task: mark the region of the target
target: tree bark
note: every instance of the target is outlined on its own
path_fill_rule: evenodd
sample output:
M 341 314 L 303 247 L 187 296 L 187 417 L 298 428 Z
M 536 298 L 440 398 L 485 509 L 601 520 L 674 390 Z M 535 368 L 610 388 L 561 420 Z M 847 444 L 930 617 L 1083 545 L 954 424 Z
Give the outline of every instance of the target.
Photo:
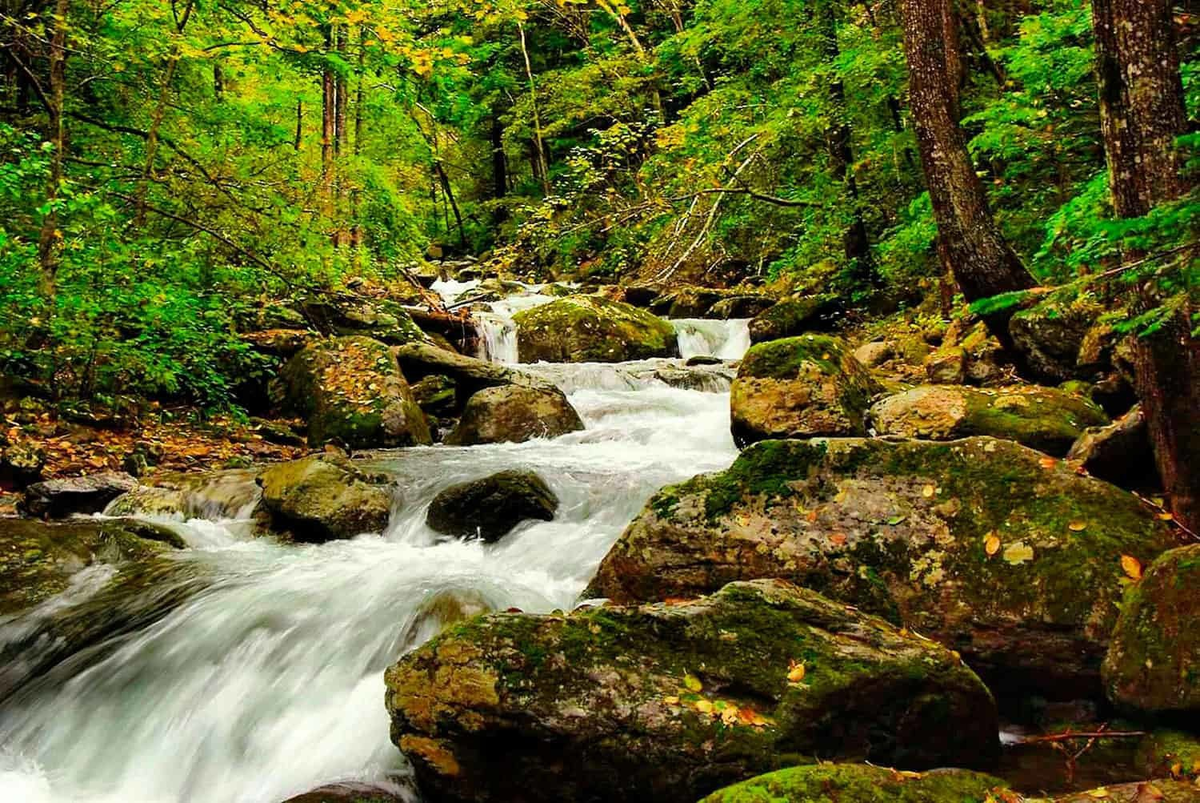
M 1124 219 L 1145 216 L 1157 205 L 1178 199 L 1190 189 L 1181 172 L 1181 159 L 1173 141 L 1188 130 L 1170 0 L 1094 0 L 1093 7 L 1102 130 L 1109 170 L 1110 190 L 1115 212 Z M 1200 528 L 1200 342 L 1191 333 L 1191 316 L 1195 309 L 1195 298 L 1166 299 L 1153 277 L 1140 282 L 1134 301 L 1134 313 L 1148 312 L 1168 302 L 1176 306 L 1165 324 L 1153 333 L 1133 339 L 1136 379 L 1161 478 L 1176 519 L 1190 529 Z M 1143 255 L 1127 250 L 1122 257 L 1130 263 Z
M 938 227 L 940 256 L 969 302 L 1031 287 L 1036 283 L 1002 235 L 990 211 L 982 183 L 976 174 L 958 118 L 959 89 L 956 76 L 960 64 L 953 41 L 948 40 L 949 0 L 899 0 L 910 83 L 909 92 L 921 159 Z M 1000 312 L 984 319 L 990 331 L 1006 346 L 1012 344 L 1006 325 L 1012 313 Z
M 323 214 L 332 221 L 333 209 L 334 152 L 336 140 L 336 82 L 332 68 L 327 65 L 322 72 L 322 129 L 321 152 L 321 193 Z M 331 52 L 334 44 L 332 27 L 327 27 L 325 34 L 326 53 Z M 336 247 L 337 234 L 335 230 L 331 235 Z
M 548 196 L 552 193 L 549 181 L 548 160 L 542 135 L 540 116 L 537 99 L 536 85 L 529 55 L 524 27 L 522 23 L 518 20 L 517 25 L 526 74 L 528 81 L 534 126 L 535 140 L 534 138 L 535 153 L 534 174 L 541 182 L 544 196 Z
M 58 230 L 58 216 L 56 203 L 62 178 L 66 144 L 64 113 L 66 74 L 66 45 L 68 25 L 69 0 L 56 0 L 54 22 L 49 53 L 49 101 L 48 108 L 50 135 L 52 149 L 47 187 L 47 211 L 40 230 L 38 251 L 41 270 L 39 285 L 42 296 L 49 301 L 55 296 L 56 276 L 59 263 L 61 235 Z
M 492 182 L 493 196 L 496 200 L 506 196 L 508 188 L 507 169 L 507 162 L 503 139 L 503 126 L 497 113 L 492 115 L 490 127 L 491 161 L 492 165 Z

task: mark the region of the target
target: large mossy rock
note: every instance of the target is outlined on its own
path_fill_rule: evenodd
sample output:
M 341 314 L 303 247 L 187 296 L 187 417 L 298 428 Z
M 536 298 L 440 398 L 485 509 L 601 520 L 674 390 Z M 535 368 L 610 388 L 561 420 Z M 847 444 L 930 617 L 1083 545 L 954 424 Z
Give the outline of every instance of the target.
M 1110 699 L 1119 706 L 1144 713 L 1191 717 L 1193 725 L 1200 714 L 1200 544 L 1171 550 L 1157 559 L 1126 595 L 1103 668 L 1106 690 Z
M 429 527 L 443 534 L 461 537 L 477 536 L 487 543 L 494 542 L 509 532 L 523 520 L 552 521 L 558 506 L 558 498 L 537 474 L 530 471 L 508 470 L 479 479 L 453 485 L 436 495 L 430 504 L 426 520 Z
M 320 325 L 323 331 L 331 331 L 343 336 L 364 336 L 393 345 L 428 342 L 428 335 L 415 323 L 407 309 L 395 299 L 382 299 L 350 293 L 327 294 L 308 301 L 303 305 L 308 319 Z M 419 300 L 418 294 L 413 300 Z
M 701 803 L 886 803 L 981 803 L 998 800 L 992 793 L 1007 787 L 1003 780 L 984 774 L 961 770 L 940 770 L 923 773 L 901 772 L 888 768 L 857 764 L 824 764 L 813 766 L 789 767 L 725 788 L 705 798 Z
M 553 438 L 567 433 L 584 429 L 582 420 L 561 391 L 554 387 L 538 388 L 508 385 L 483 389 L 471 396 L 464 409 L 458 424 L 445 438 L 445 444 L 460 446 L 480 444 L 510 442 L 518 443 L 537 438 Z
M 855 359 L 849 347 L 837 337 L 825 335 L 808 334 L 753 346 L 744 356 L 731 389 L 731 426 L 735 441 L 741 446 L 767 439 L 859 435 L 866 434 L 865 415 L 873 396 L 883 390 L 866 368 Z
M 1165 527 L 1131 494 L 1097 480 L 1078 475 L 1070 466 L 1009 441 L 974 438 L 945 443 L 846 439 L 764 442 L 744 452 L 729 470 L 661 489 L 622 535 L 602 563 L 587 594 L 624 602 L 696 596 L 736 580 L 778 576 L 892 619 L 957 650 L 999 691 L 1008 688 L 1068 698 L 1100 693 L 1099 668 L 1117 612 L 1124 554 L 1147 563 L 1176 543 Z
M 518 330 L 518 351 L 521 362 L 616 362 L 678 355 L 677 337 L 671 324 L 646 311 L 627 304 L 599 296 L 575 295 L 518 313 L 514 317 Z
M 756 315 L 749 324 L 751 343 L 757 343 L 798 336 L 808 332 L 828 330 L 837 317 L 840 306 L 833 296 L 811 296 L 799 298 L 783 300 Z
M 1053 302 L 1046 302 L 1015 313 L 1009 321 L 1009 331 L 1014 347 L 1028 370 L 1037 378 L 1050 382 L 1060 382 L 1076 378 L 1088 378 L 1080 371 L 1080 353 L 1086 336 L 1095 323 L 1099 309 L 1085 306 L 1074 307 Z
M 825 759 L 866 760 L 917 769 L 945 764 L 983 765 L 997 755 L 997 719 L 991 694 L 952 652 L 810 591 L 777 581 L 732 584 L 708 598 L 682 603 L 582 610 L 568 615 L 493 614 L 453 627 L 392 667 L 385 675 L 393 741 L 411 759 L 421 791 L 431 799 L 461 801 L 649 801 L 689 803 L 718 788 L 782 766 Z
M 263 502 L 272 515 L 276 528 L 291 534 L 297 540 L 319 542 L 352 537 L 361 533 L 381 533 L 388 523 L 392 497 L 386 486 L 386 479 L 364 473 L 347 460 L 319 455 L 270 466 L 259 475 Z
M 1108 416 L 1091 401 L 1061 390 L 1036 387 L 1018 387 L 990 390 L 975 389 L 962 386 L 929 385 L 910 389 L 876 402 L 870 409 L 868 417 L 877 434 L 932 440 L 951 440 L 973 436 L 989 436 L 1011 440 L 1056 456 L 1064 456 L 1088 427 L 1108 424 Z
M 0 518 L 0 616 L 21 611 L 64 591 L 76 573 L 96 563 L 118 564 L 151 558 L 186 545 L 178 535 L 165 526 L 129 519 L 83 519 L 51 524 L 32 520 Z
M 308 438 L 311 447 L 337 440 L 350 448 L 371 448 L 419 445 L 432 443 L 426 419 L 417 404 L 391 350 L 383 343 L 366 337 L 340 337 L 310 345 L 290 360 L 281 373 L 282 387 L 281 408 L 304 417 L 309 421 Z

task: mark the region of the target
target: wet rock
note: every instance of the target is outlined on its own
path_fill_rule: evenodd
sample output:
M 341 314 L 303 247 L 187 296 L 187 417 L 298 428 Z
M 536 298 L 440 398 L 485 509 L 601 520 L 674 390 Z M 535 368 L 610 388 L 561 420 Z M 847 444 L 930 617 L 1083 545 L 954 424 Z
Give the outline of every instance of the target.
M 705 317 L 724 320 L 753 318 L 772 307 L 777 302 L 772 297 L 764 295 L 735 295 L 723 299 L 712 305 Z
M 1176 777 L 1197 783 L 1200 778 L 1200 735 L 1179 730 L 1159 729 L 1144 736 L 1138 743 L 1136 758 L 1138 770 L 1145 777 L 1157 778 Z
M 390 784 L 385 786 L 363 783 L 345 782 L 323 786 L 305 793 L 288 798 L 284 803 L 411 803 L 412 798 L 411 794 L 405 794 L 399 786 Z
M 876 341 L 861 345 L 853 352 L 853 356 L 861 363 L 868 368 L 876 367 L 893 358 L 895 351 L 895 344 L 889 341 Z
M 926 358 L 924 364 L 928 381 L 933 384 L 940 384 L 961 385 L 966 381 L 969 358 L 964 348 L 957 346 L 946 346 L 935 351 Z
M 5 444 L 0 450 L 0 488 L 21 489 L 42 479 L 46 458 L 45 451 L 31 442 L 16 442 Z
M 1110 700 L 1124 708 L 1144 713 L 1189 717 L 1193 725 L 1200 710 L 1200 590 L 1200 545 L 1192 545 L 1167 552 L 1146 569 L 1144 577 L 1130 588 L 1121 606 L 1121 611 L 1103 667 L 1105 687 Z
M 685 367 L 708 366 L 721 365 L 725 362 L 721 358 L 709 355 L 695 355 L 688 358 L 685 362 Z
M 392 353 L 384 343 L 364 337 L 341 337 L 313 344 L 291 359 L 281 373 L 280 406 L 286 412 L 303 416 L 308 419 L 308 442 L 314 447 L 334 440 L 350 448 L 374 448 L 418 445 L 432 442 L 426 421 Z
M 102 511 L 111 500 L 137 486 L 137 480 L 125 472 L 104 472 L 85 476 L 50 480 L 35 483 L 27 487 L 25 492 L 24 507 L 29 515 L 50 518 L 60 518 L 79 513 L 93 513 Z
M 1098 406 L 1083 398 L 1055 389 L 1024 386 L 992 390 L 981 390 L 960 386 L 931 385 L 913 388 L 878 401 L 871 407 L 868 415 L 871 426 L 881 435 L 934 440 L 950 440 L 979 434 L 1012 440 L 1056 456 L 1064 456 L 1088 426 L 1107 424 L 1108 418 Z
M 745 451 L 729 470 L 661 489 L 607 554 L 585 596 L 607 597 L 619 602 L 694 597 L 736 580 L 777 576 L 887 617 L 955 649 L 998 690 L 1058 699 L 1100 696 L 1099 669 L 1117 613 L 1123 554 L 1147 563 L 1177 542 L 1135 496 L 1014 443 L 984 437 L 945 443 L 844 439 L 763 442 Z
M 307 440 L 295 431 L 287 422 L 254 417 L 249 420 L 264 441 L 280 445 L 293 446 L 304 446 Z
M 454 485 L 440 492 L 431 502 L 426 519 L 427 525 L 439 533 L 461 537 L 478 537 L 489 543 L 497 541 L 524 520 L 552 521 L 558 506 L 558 498 L 537 474 L 529 471 L 508 470 L 480 479 Z
M 855 764 L 823 764 L 815 766 L 791 767 L 754 778 L 719 791 L 705 798 L 701 803 L 812 803 L 816 801 L 835 801 L 839 803 L 878 803 L 885 800 L 891 803 L 981 803 L 994 798 L 991 792 L 1008 787 L 1004 781 L 988 775 L 962 770 L 936 770 L 924 773 L 904 773 L 888 768 Z
M 709 317 L 709 313 L 713 306 L 727 296 L 729 292 L 714 288 L 686 285 L 679 287 L 675 287 L 657 298 L 651 305 L 651 310 L 661 315 L 665 315 L 670 318 L 702 318 Z
M 1108 426 L 1090 427 L 1078 438 L 1069 451 L 1066 459 L 1079 464 L 1092 475 L 1128 489 L 1148 489 L 1161 487 L 1150 438 L 1140 404 L 1136 406 L 1125 415 Z
M 635 284 L 623 288 L 623 299 L 625 302 L 638 307 L 645 308 L 650 307 L 653 303 L 662 293 L 663 287 L 649 284 Z
M 427 342 L 428 338 L 402 304 L 392 299 L 380 299 L 348 293 L 326 295 L 306 302 L 305 311 L 309 319 L 319 324 L 323 331 L 331 331 L 344 336 L 363 336 L 392 345 Z
M 830 435 L 858 435 L 866 433 L 865 414 L 872 397 L 882 389 L 866 368 L 854 358 L 844 342 L 832 336 L 808 334 L 804 336 L 771 341 L 753 346 L 743 358 L 731 390 L 732 433 L 739 447 L 765 439 Z
M 153 557 L 171 549 L 186 546 L 179 536 L 167 527 L 128 519 L 84 519 L 61 523 L 49 523 L 33 520 L 0 518 L 0 615 L 21 611 L 65 590 L 72 576 L 95 563 L 116 564 Z
M 405 628 L 401 643 L 406 648 L 420 645 L 437 635 L 451 625 L 494 610 L 495 606 L 476 590 L 450 588 L 439 590 L 429 595 L 422 603 Z
M 457 412 L 456 391 L 456 384 L 452 377 L 436 374 L 423 377 L 412 386 L 413 396 L 418 405 L 427 416 L 437 418 L 452 416 Z
M 188 508 L 187 493 L 177 488 L 173 488 L 143 485 L 137 485 L 108 504 L 104 511 L 106 515 L 121 516 L 183 517 Z
M 1059 382 L 1074 378 L 1082 378 L 1077 367 L 1082 345 L 1096 318 L 1097 310 L 1085 307 L 1076 307 L 1050 302 L 1046 302 L 1018 312 L 1010 319 L 1009 328 L 1014 348 L 1020 355 L 1029 372 L 1036 378 L 1044 381 Z
M 460 446 L 488 443 L 521 442 L 536 438 L 553 438 L 567 433 L 584 429 L 584 424 L 563 393 L 556 388 L 533 388 L 509 385 L 483 389 L 471 396 L 464 409 L 459 424 L 445 437 L 445 444 Z
M 947 650 L 810 591 L 777 581 L 732 584 L 710 597 L 685 603 L 591 609 L 566 615 L 493 614 L 456 626 L 402 659 L 385 674 L 393 740 L 412 762 L 421 792 L 433 799 L 464 801 L 692 801 L 713 790 L 789 763 L 811 763 L 818 756 L 920 768 L 942 764 L 979 765 L 997 753 L 995 703 L 978 678 Z
M 1056 796 L 1052 798 L 1025 798 L 1025 803 L 1095 803 L 1099 798 L 1107 803 L 1195 803 L 1200 797 L 1200 789 L 1190 782 L 1166 779 L 1151 780 L 1106 786 L 1101 788 Z
M 665 321 L 639 308 L 598 296 L 575 295 L 515 314 L 514 319 L 518 327 L 518 349 L 521 362 L 618 362 L 656 357 L 672 357 L 678 354 L 677 338 L 673 327 Z
M 797 299 L 786 299 L 755 316 L 749 324 L 751 343 L 758 343 L 797 336 L 810 332 L 828 331 L 839 315 L 840 305 L 836 298 L 829 296 L 811 296 Z
M 457 389 L 457 406 L 459 410 L 473 394 L 485 388 L 512 385 L 534 388 L 553 389 L 553 385 L 540 378 L 514 368 L 459 354 L 455 354 L 428 345 L 412 344 L 395 348 L 395 354 L 406 377 L 415 380 L 422 380 L 431 376 L 444 376 L 452 379 Z
M 379 533 L 385 529 L 390 514 L 391 496 L 382 478 L 368 475 L 343 458 L 319 455 L 274 465 L 264 470 L 257 480 L 261 486 L 263 503 L 271 513 L 277 528 L 291 533 L 297 540 L 318 542 L 341 538 L 348 538 L 363 533 Z

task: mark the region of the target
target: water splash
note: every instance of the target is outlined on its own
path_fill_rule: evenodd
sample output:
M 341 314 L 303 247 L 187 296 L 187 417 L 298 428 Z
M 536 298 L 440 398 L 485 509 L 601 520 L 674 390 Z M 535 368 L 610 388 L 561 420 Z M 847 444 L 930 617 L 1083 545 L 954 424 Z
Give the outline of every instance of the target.
M 700 319 L 672 319 L 671 322 L 676 331 L 680 354 L 685 359 L 697 356 L 710 356 L 725 360 L 737 360 L 742 358 L 750 346 L 749 319 L 716 320 Z

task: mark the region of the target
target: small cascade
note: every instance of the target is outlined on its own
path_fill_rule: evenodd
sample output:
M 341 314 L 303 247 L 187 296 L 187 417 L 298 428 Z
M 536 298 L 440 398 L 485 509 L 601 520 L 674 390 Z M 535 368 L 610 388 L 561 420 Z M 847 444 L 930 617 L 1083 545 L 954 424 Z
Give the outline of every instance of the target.
M 525 291 L 490 304 L 491 312 L 476 312 L 475 316 L 480 337 L 479 357 L 491 362 L 507 364 L 517 364 L 519 360 L 517 337 L 517 327 L 512 317 L 519 312 L 554 301 L 556 297 L 543 294 L 544 285 L 524 285 Z
M 711 356 L 726 360 L 736 360 L 741 358 L 750 347 L 749 319 L 718 320 L 698 319 L 674 319 L 670 321 L 676 329 L 680 354 L 685 359 L 697 356 Z
M 453 304 L 467 293 L 480 285 L 479 280 L 458 281 L 453 279 L 447 280 L 438 279 L 431 284 L 430 289 L 437 293 L 446 304 Z

